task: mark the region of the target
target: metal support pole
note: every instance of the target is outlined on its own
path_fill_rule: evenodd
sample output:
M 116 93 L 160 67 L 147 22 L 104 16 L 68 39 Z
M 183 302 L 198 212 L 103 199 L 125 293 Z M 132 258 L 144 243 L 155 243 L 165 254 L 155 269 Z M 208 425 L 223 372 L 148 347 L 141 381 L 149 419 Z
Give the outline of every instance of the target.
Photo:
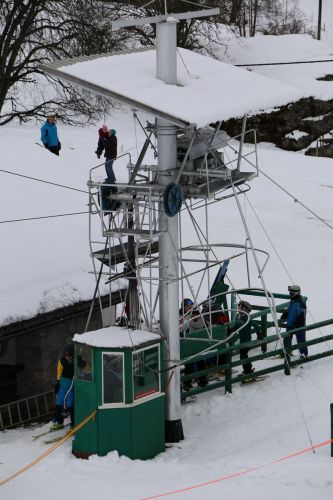
M 165 353 L 165 369 L 177 365 L 168 372 L 168 387 L 166 395 L 166 442 L 179 442 L 183 437 L 181 418 L 180 368 L 178 364 L 180 359 L 179 320 L 179 276 L 177 252 L 178 246 L 178 217 L 168 218 L 164 211 L 163 204 L 160 203 L 159 229 L 162 233 L 159 238 L 159 258 L 160 274 L 159 289 L 160 323 L 162 334 L 166 337 L 169 351 Z M 177 21 L 170 17 L 166 22 L 158 23 L 156 28 L 157 61 L 156 76 L 166 83 L 175 85 L 177 81 L 177 39 L 176 35 Z M 158 160 L 158 172 L 157 183 L 162 186 L 166 186 L 174 180 L 174 173 L 177 166 L 177 130 L 175 126 L 163 119 L 157 119 Z
M 159 238 L 159 254 L 160 276 L 159 289 L 160 321 L 161 331 L 166 338 L 169 349 L 165 354 L 165 369 L 178 364 L 180 357 L 179 326 L 179 298 L 178 281 L 179 275 L 176 249 L 178 249 L 178 217 L 167 217 L 164 211 L 163 204 L 160 202 L 159 230 L 163 232 Z M 177 84 L 177 21 L 169 17 L 167 22 L 158 23 L 156 27 L 156 77 L 168 84 L 173 85 Z M 158 168 L 157 185 L 166 186 L 174 180 L 174 173 L 177 166 L 177 130 L 175 126 L 163 119 L 157 119 Z M 168 372 L 169 383 L 166 398 L 166 408 L 165 437 L 166 442 L 177 442 L 184 438 L 180 414 L 180 367 L 177 366 Z
M 177 25 L 178 21 L 175 19 L 170 17 L 166 22 L 157 23 L 156 28 L 156 77 L 167 84 L 176 85 L 177 83 Z
M 245 136 L 246 127 L 247 115 L 244 115 L 242 122 L 242 128 L 240 142 L 238 155 L 237 166 L 237 171 L 240 171 L 241 161 L 242 157 L 243 147 Z

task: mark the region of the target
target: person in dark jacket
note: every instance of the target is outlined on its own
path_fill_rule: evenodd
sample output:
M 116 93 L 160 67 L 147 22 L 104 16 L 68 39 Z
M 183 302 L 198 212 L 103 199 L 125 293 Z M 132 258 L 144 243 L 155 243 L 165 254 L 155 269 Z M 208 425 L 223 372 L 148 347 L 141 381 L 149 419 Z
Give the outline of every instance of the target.
M 57 115 L 50 113 L 47 117 L 45 124 L 41 128 L 41 139 L 43 143 L 45 148 L 46 148 L 53 153 L 59 156 L 59 152 L 61 148 L 61 144 L 58 137 L 57 127 L 56 123 L 57 119 Z
M 105 142 L 108 136 L 108 129 L 107 125 L 104 124 L 98 131 L 99 136 L 98 141 L 97 148 L 95 152 L 99 160 L 105 146 Z
M 182 303 L 179 311 L 180 319 L 180 333 L 182 337 L 186 337 L 186 334 L 190 333 L 191 331 L 203 329 L 205 325 L 201 315 L 198 309 L 194 307 L 194 303 L 190 298 L 185 298 Z M 206 368 L 205 361 L 199 361 L 187 363 L 185 365 L 185 375 L 189 375 L 194 372 L 203 370 Z M 208 379 L 206 375 L 204 375 L 197 378 L 196 381 L 198 386 L 202 387 L 208 384 Z M 192 383 L 194 379 L 184 382 L 183 387 L 184 391 L 188 391 L 193 387 Z
M 242 329 L 239 332 L 239 336 L 240 344 L 250 342 L 251 340 L 251 336 L 253 329 L 257 334 L 261 331 L 258 326 L 251 318 L 247 324 L 248 316 L 252 309 L 251 305 L 248 301 L 241 300 L 238 304 L 238 314 L 237 314 L 235 327 L 233 329 L 234 331 L 240 328 Z M 243 374 L 247 375 L 251 374 L 254 370 L 251 363 L 243 363 Z M 246 361 L 248 358 L 249 347 L 245 347 L 240 349 L 240 359 Z M 250 377 L 243 382 L 251 382 L 252 380 Z M 242 328 L 243 325 L 247 325 Z
M 287 320 L 286 330 L 287 332 L 294 329 L 302 327 L 306 325 L 306 304 L 301 294 L 301 288 L 297 285 L 292 285 L 288 287 L 290 299 L 288 310 L 281 315 L 281 320 Z M 291 345 L 292 347 L 292 333 L 284 338 L 284 345 L 287 356 L 290 357 L 292 354 Z M 306 329 L 296 332 L 297 343 L 302 343 L 306 341 Z M 308 350 L 307 345 L 299 348 L 300 357 L 307 358 L 308 354 Z
M 229 319 L 228 314 L 224 311 L 221 306 L 217 304 L 212 300 L 208 300 L 203 303 L 202 309 L 202 314 L 204 317 L 205 322 L 208 327 L 218 325 L 227 325 L 227 334 L 229 334 L 229 325 L 228 327 Z M 214 356 L 206 360 L 207 367 L 211 368 L 217 365 L 223 365 L 227 363 L 228 358 L 226 354 L 219 354 L 218 357 Z M 220 368 L 217 374 L 217 378 L 222 379 L 225 375 L 225 370 Z
M 73 344 L 67 344 L 64 348 L 63 355 L 59 360 L 57 366 L 57 380 L 55 388 L 56 396 L 56 403 L 54 419 L 54 423 L 50 430 L 53 431 L 63 428 L 64 417 L 63 415 L 64 411 L 69 411 L 71 418 L 71 428 L 74 424 L 74 402 L 73 387 L 74 365 L 74 348 Z
M 116 178 L 113 169 L 113 163 L 117 156 L 117 143 L 116 130 L 112 129 L 108 131 L 108 135 L 104 142 L 104 147 L 105 151 L 104 155 L 106 159 L 105 166 L 107 176 L 107 180 L 110 184 L 114 184 L 116 182 Z

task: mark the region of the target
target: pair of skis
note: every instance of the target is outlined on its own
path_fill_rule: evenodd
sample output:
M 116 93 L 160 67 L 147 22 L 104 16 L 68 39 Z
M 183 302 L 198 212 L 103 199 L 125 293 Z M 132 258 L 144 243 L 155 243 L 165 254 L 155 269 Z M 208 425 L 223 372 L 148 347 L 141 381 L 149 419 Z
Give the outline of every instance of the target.
M 58 430 L 62 430 L 69 426 L 69 424 L 65 424 L 63 429 L 49 430 L 43 432 L 39 434 L 32 436 L 33 440 L 36 440 L 53 433 L 58 432 Z M 53 438 L 48 439 L 44 439 L 43 442 L 45 444 L 51 444 L 61 440 L 62 438 L 66 436 L 67 433 L 63 434 L 63 432 L 60 436 L 58 435 Z
M 242 386 L 247 385 L 249 385 L 258 382 L 262 381 L 269 377 L 269 375 L 259 375 L 259 376 L 251 378 L 248 380 L 241 381 L 240 383 Z

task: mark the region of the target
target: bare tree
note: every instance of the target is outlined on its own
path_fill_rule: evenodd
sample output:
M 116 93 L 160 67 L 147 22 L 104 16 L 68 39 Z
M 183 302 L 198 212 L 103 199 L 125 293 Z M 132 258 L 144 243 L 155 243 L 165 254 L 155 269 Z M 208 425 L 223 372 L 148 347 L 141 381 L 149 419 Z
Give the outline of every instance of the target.
M 46 108 L 57 108 L 61 118 L 69 123 L 75 123 L 89 121 L 105 107 L 105 100 L 95 98 L 72 85 L 61 82 L 44 74 L 39 68 L 39 64 L 45 61 L 110 50 L 119 46 L 121 42 L 120 38 L 112 35 L 109 21 L 100 4 L 91 0 L 0 0 L 0 126 L 16 118 L 22 121 L 26 121 L 33 116 L 42 117 Z
M 206 24 L 208 20 L 214 24 L 216 22 L 226 22 L 227 18 L 225 15 L 226 9 L 222 9 L 222 15 L 212 18 L 202 18 L 182 20 L 177 23 L 177 40 L 178 46 L 193 50 L 200 50 L 206 45 L 206 41 L 202 37 L 202 25 Z M 113 19 L 116 15 L 121 18 L 141 18 L 158 16 L 165 13 L 165 0 L 156 0 L 152 2 L 148 2 L 144 0 L 123 0 L 115 5 L 114 0 L 103 0 L 103 5 L 109 5 L 113 10 Z M 156 28 L 156 24 L 132 27 L 123 30 L 135 36 L 142 46 L 155 44 Z M 168 13 L 184 12 L 208 8 L 204 3 L 197 0 L 169 0 L 166 2 Z M 224 6 L 230 0 L 208 0 L 209 7 L 218 6 Z

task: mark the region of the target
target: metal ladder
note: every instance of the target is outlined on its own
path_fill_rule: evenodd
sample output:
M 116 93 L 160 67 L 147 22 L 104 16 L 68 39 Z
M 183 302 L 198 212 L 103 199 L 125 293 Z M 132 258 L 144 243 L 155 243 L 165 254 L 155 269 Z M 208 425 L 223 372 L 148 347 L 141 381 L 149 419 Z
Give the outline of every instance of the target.
M 55 396 L 54 391 L 50 391 L 22 399 L 0 406 L 0 430 L 2 430 L 14 427 L 48 417 L 53 412 L 55 404 Z

